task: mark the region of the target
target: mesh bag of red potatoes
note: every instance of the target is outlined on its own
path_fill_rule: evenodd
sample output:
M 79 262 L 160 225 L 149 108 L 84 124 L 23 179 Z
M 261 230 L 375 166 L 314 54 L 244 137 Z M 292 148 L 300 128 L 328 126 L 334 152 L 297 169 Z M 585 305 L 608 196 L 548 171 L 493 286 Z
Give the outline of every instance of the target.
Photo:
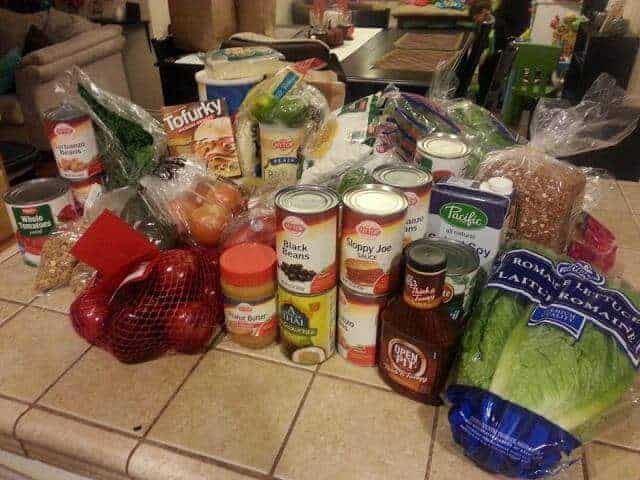
M 95 268 L 98 272 L 91 285 L 72 304 L 70 314 L 73 326 L 77 333 L 89 342 L 110 352 L 121 362 L 135 363 L 153 359 L 167 352 L 194 353 L 204 350 L 221 328 L 221 306 L 218 279 L 218 257 L 216 251 L 195 247 L 160 251 L 138 232 L 132 229 L 117 217 L 106 210 L 91 226 L 85 234 L 76 244 L 72 252 L 76 257 Z

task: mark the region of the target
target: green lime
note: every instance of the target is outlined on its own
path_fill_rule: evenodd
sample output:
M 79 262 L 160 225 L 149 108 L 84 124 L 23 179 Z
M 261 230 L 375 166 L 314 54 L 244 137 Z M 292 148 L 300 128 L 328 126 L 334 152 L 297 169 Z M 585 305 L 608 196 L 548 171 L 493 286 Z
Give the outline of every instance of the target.
M 263 93 L 256 97 L 251 111 L 256 120 L 263 123 L 273 123 L 275 119 L 275 111 L 278 104 L 278 98 L 268 93 Z
M 276 110 L 276 118 L 289 127 L 297 127 L 302 125 L 306 120 L 309 112 L 309 108 L 306 102 L 301 98 L 291 96 L 293 97 L 285 97 L 280 103 Z

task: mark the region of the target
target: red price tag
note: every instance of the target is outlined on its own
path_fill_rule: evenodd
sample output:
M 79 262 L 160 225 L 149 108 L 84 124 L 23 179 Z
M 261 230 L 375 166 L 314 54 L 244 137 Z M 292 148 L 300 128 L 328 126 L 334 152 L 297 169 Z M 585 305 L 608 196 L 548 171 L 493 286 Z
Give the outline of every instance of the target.
M 135 264 L 145 260 L 150 260 L 159 254 L 157 247 L 147 240 L 145 236 L 131 227 L 125 222 L 109 210 L 105 210 L 91 225 L 71 250 L 71 254 L 78 260 L 87 264 L 94 268 L 106 277 L 120 274 Z

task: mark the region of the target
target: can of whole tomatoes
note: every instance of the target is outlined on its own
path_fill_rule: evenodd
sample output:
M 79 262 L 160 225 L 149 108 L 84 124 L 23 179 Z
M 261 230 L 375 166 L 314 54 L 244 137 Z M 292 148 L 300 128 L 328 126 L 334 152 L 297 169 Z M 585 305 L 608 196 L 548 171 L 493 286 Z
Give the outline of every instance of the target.
M 343 197 L 340 280 L 344 286 L 358 293 L 368 295 L 382 295 L 392 292 L 397 285 L 399 279 L 408 202 L 403 192 L 392 187 L 376 184 L 367 184 L 349 189 Z
M 311 365 L 319 364 L 331 357 L 335 351 L 336 309 L 337 291 L 336 287 L 320 295 L 313 296 L 296 294 L 279 286 L 278 293 L 278 312 L 280 328 L 281 346 L 283 353 L 295 363 Z
M 66 103 L 61 106 L 45 112 L 44 119 L 47 132 L 60 175 L 71 180 L 84 180 L 99 174 L 102 170 L 102 165 L 93 124 L 89 115 L 80 111 L 71 105 Z
M 339 207 L 338 195 L 330 188 L 311 185 L 299 185 L 281 189 L 275 197 L 276 215 L 276 249 L 278 261 L 278 281 L 280 285 L 291 292 L 302 294 L 315 295 L 331 290 L 336 286 L 337 270 L 336 266 Z
M 375 169 L 372 175 L 376 182 L 402 190 L 407 198 L 409 206 L 405 223 L 405 245 L 424 237 L 426 233 L 432 184 L 432 175 L 412 165 L 404 164 L 397 165 L 384 165 Z
M 376 296 L 362 295 L 352 291 L 341 285 L 338 292 L 337 346 L 339 354 L 349 362 L 362 366 L 375 366 L 377 361 L 377 344 L 379 321 L 379 316 L 382 310 L 386 305 L 390 297 L 389 295 Z
M 77 218 L 77 213 L 72 196 L 69 182 L 61 178 L 42 178 L 28 181 L 18 185 L 9 190 L 4 196 L 6 206 L 16 237 L 16 241 L 26 263 L 33 266 L 39 265 L 42 247 L 47 238 L 60 224 Z

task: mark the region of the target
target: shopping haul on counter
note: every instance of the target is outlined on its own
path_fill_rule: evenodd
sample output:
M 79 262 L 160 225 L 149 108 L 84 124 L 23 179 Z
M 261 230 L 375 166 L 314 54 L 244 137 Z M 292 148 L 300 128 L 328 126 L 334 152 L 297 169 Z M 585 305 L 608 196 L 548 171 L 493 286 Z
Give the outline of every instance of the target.
M 395 391 L 419 402 L 448 405 L 452 437 L 482 469 L 513 477 L 540 478 L 560 471 L 578 459 L 581 447 L 640 398 L 634 389 L 640 364 L 640 295 L 613 273 L 617 249 L 614 235 L 586 211 L 598 204 L 607 185 L 605 172 L 578 168 L 559 158 L 620 142 L 636 127 L 639 117 L 626 107 L 625 93 L 606 75 L 597 80 L 580 104 L 572 107 L 543 99 L 534 114 L 531 141 L 526 145 L 487 111 L 469 101 L 403 93 L 392 87 L 331 112 L 324 96 L 303 78 L 314 62 L 286 65 L 272 57 L 263 60 L 260 80 L 244 95 L 233 116 L 224 96 L 163 108 L 161 123 L 139 107 L 98 87 L 78 68 L 70 72 L 60 107 L 44 115 L 61 177 L 31 180 L 12 189 L 4 196 L 25 262 L 37 266 L 36 287 L 43 294 L 69 285 L 77 296 L 70 309 L 71 323 L 80 336 L 126 363 L 144 362 L 170 352 L 203 352 L 224 329 L 232 341 L 249 348 L 263 348 L 277 342 L 291 362 L 315 366 L 337 353 L 361 368 L 374 368 Z M 220 51 L 209 60 L 222 61 Z

